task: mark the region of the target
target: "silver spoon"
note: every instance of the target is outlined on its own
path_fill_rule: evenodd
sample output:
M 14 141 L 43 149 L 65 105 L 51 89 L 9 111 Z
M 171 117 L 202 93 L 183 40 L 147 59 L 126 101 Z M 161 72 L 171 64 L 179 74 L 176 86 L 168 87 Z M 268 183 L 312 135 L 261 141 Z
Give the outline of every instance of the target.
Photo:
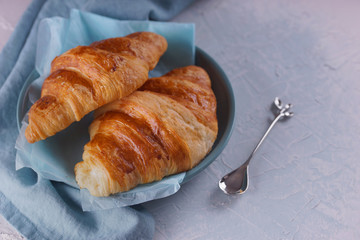
M 278 121 L 283 117 L 287 118 L 293 116 L 294 114 L 293 112 L 289 112 L 289 110 L 292 106 L 291 104 L 287 104 L 283 106 L 279 98 L 277 96 L 274 101 L 274 104 L 276 108 L 277 112 L 276 116 L 263 136 L 256 146 L 252 153 L 250 155 L 248 159 L 238 168 L 229 173 L 222 178 L 219 182 L 219 186 L 222 191 L 227 194 L 243 194 L 248 188 L 249 182 L 248 169 L 250 161 L 271 130 Z

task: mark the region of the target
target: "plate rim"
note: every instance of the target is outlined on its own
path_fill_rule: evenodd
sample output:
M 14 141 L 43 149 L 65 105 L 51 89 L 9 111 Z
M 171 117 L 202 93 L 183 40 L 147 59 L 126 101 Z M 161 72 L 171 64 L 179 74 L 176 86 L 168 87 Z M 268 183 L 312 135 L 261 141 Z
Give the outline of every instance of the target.
M 185 172 L 186 174 L 181 184 L 183 184 L 189 181 L 201 172 L 206 168 L 219 156 L 226 146 L 231 137 L 233 131 L 235 119 L 235 99 L 232 87 L 230 82 L 227 76 L 224 71 L 216 61 L 208 54 L 200 48 L 196 46 L 195 49 L 195 57 L 198 54 L 204 55 L 206 59 L 210 61 L 211 64 L 215 66 L 222 78 L 225 86 L 227 89 L 229 101 L 229 118 L 224 131 L 223 136 L 217 144 L 204 158 L 200 163 L 202 165 L 198 165 L 191 169 Z M 196 66 L 196 61 L 195 64 Z
M 37 71 L 35 67 L 28 76 L 23 85 L 20 91 L 20 93 L 17 100 L 16 109 L 16 115 L 17 127 L 20 134 L 21 130 L 21 123 L 26 113 L 24 108 L 25 98 L 24 99 L 25 96 L 29 90 L 28 88 L 33 81 L 37 79 L 40 75 Z

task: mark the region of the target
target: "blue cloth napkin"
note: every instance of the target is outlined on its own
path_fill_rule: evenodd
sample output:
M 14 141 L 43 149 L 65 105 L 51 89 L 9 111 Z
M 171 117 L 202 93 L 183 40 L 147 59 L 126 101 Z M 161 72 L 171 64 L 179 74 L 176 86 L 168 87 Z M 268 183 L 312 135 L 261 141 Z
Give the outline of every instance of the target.
M 24 236 L 29 239 L 151 239 L 154 232 L 154 222 L 151 216 L 140 206 L 90 212 L 83 212 L 80 205 L 78 190 L 62 183 L 53 182 L 42 178 L 29 168 L 24 168 L 15 172 L 15 151 L 14 146 L 18 132 L 16 124 L 16 102 L 21 88 L 27 77 L 34 68 L 36 45 L 37 28 L 41 19 L 54 16 L 69 17 L 70 9 L 75 8 L 119 19 L 142 20 L 168 20 L 190 4 L 192 0 L 160 1 L 140 0 L 136 1 L 126 0 L 87 1 L 83 0 L 64 1 L 50 0 L 34 0 L 27 9 L 6 46 L 0 54 L 0 181 L 0 213 Z

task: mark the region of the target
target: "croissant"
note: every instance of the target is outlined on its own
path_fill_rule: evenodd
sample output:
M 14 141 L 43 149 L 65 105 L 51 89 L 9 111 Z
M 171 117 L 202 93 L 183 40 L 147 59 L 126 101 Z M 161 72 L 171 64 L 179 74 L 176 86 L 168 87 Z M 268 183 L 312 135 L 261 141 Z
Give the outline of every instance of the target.
M 139 90 L 126 97 L 106 105 L 96 110 L 94 114 L 95 119 L 89 127 L 90 141 L 84 146 L 83 161 L 76 164 L 75 169 L 76 180 L 80 188 L 87 188 L 93 196 L 107 196 L 115 193 L 127 191 L 140 184 L 161 180 L 165 176 L 189 170 L 198 164 L 210 150 L 217 136 L 218 129 L 216 111 L 216 98 L 211 88 L 211 84 L 208 74 L 201 68 L 194 65 L 182 68 L 176 69 L 161 77 L 149 79 Z
M 56 58 L 52 61 L 50 74 L 45 80 L 42 87 L 41 98 L 33 104 L 29 112 L 29 124 L 26 129 L 25 134 L 27 140 L 31 143 L 41 140 L 53 135 L 69 126 L 73 121 L 78 121 L 88 113 L 105 104 L 130 94 L 142 85 L 148 78 L 148 72 L 154 68 L 162 54 L 167 50 L 167 43 L 164 37 L 154 33 L 146 32 L 136 32 L 125 37 L 113 38 L 95 42 L 88 46 L 79 46 L 69 50 Z

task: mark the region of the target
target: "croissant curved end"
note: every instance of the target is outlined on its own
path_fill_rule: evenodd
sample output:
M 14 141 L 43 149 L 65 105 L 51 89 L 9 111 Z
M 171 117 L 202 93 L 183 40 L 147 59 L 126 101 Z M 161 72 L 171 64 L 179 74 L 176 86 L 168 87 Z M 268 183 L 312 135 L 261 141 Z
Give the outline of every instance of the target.
M 34 135 L 34 134 L 31 128 L 29 127 L 28 126 L 25 130 L 25 136 L 28 142 L 31 143 L 31 144 L 36 142 L 37 137 L 35 136 Z
M 88 161 L 83 161 L 76 164 L 75 168 L 75 172 L 76 180 L 80 188 L 85 188 L 89 190 L 90 194 L 94 196 L 99 197 L 109 196 L 111 192 L 108 187 L 109 185 L 110 177 L 107 173 L 107 171 L 104 171 L 101 166 L 92 163 Z

